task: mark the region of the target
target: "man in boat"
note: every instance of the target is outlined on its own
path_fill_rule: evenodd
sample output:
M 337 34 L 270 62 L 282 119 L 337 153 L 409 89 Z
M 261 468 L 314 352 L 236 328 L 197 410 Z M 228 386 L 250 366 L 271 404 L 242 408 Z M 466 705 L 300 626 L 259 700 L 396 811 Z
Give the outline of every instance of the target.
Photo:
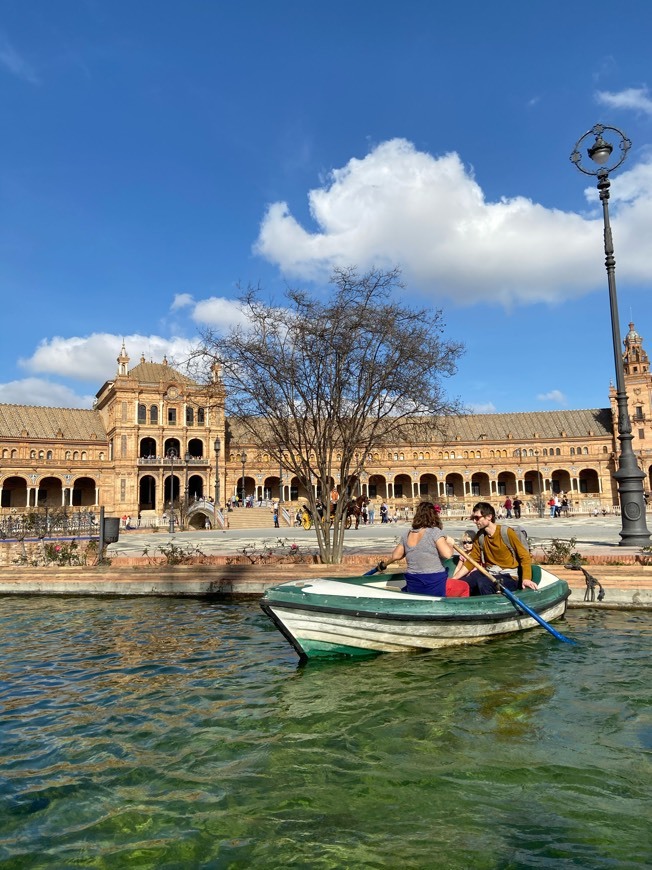
M 509 546 L 504 539 L 504 533 L 496 522 L 495 508 L 487 502 L 480 502 L 474 505 L 470 519 L 476 523 L 477 532 L 471 549 L 468 554 L 471 560 L 478 562 L 508 589 L 514 591 L 525 588 L 537 590 L 537 585 L 532 579 L 532 562 L 530 552 L 513 529 L 506 527 Z M 460 560 L 454 574 L 454 580 L 464 579 L 469 585 L 471 595 L 495 594 L 498 590 L 498 586 L 480 571 L 473 568 L 470 561 L 464 562 Z

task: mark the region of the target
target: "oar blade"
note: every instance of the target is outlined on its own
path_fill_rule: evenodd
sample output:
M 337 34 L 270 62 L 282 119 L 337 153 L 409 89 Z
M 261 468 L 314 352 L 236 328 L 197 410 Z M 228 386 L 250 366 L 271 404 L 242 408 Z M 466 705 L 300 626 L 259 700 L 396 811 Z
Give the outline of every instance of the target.
M 500 583 L 500 591 L 517 607 L 534 619 L 545 629 L 557 639 L 562 642 L 572 645 L 576 645 L 576 641 L 565 636 L 555 629 L 535 611 L 526 605 L 509 590 Z

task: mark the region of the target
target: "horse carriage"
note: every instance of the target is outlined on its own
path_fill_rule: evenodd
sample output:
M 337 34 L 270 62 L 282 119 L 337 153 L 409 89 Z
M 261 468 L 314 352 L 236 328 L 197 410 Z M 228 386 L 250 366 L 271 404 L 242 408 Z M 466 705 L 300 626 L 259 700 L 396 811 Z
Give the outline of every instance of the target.
M 369 504 L 369 499 L 365 496 L 359 496 L 354 500 L 349 500 L 346 506 L 344 517 L 345 528 L 349 529 L 353 527 L 357 530 L 363 513 L 363 509 Z M 312 529 L 314 522 L 314 518 L 307 505 L 303 505 L 297 512 L 295 520 L 295 526 L 302 527 L 307 530 Z M 335 503 L 331 507 L 330 516 L 328 520 L 331 526 L 336 508 Z M 325 522 L 326 518 L 323 512 L 319 512 L 319 518 L 321 522 Z

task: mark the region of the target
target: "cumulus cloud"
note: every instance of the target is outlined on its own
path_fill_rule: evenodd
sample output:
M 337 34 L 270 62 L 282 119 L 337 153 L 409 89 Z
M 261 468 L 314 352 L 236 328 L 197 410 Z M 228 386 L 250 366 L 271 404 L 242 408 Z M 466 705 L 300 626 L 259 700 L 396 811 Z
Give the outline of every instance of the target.
M 197 303 L 194 307 L 191 315 L 194 321 L 201 325 L 210 326 L 224 332 L 235 326 L 246 326 L 247 320 L 238 302 L 233 300 L 220 297 L 211 297 Z
M 421 152 L 403 138 L 378 144 L 364 159 L 352 159 L 342 168 L 333 170 L 323 186 L 308 192 L 310 211 L 317 230 L 306 229 L 292 214 L 286 202 L 275 202 L 268 206 L 254 250 L 279 266 L 284 273 L 305 279 L 324 279 L 335 266 L 357 265 L 360 269 L 400 265 L 406 280 L 437 300 L 448 297 L 463 305 L 489 299 L 505 304 L 559 301 L 590 292 L 603 281 L 603 266 L 596 252 L 596 239 L 602 236 L 602 216 L 594 210 L 586 216 L 548 208 L 522 196 L 488 202 L 473 173 L 455 152 L 439 156 Z M 621 277 L 652 277 L 652 260 L 644 256 L 652 226 L 652 158 L 649 154 L 632 171 L 638 178 L 629 180 L 630 199 L 613 199 L 612 219 L 617 228 Z M 617 186 L 625 189 L 629 173 L 620 171 Z
M 564 394 L 559 390 L 555 389 L 548 392 L 537 395 L 537 400 L 544 402 L 553 402 L 562 405 L 566 404 L 566 398 Z
M 630 88 L 617 92 L 600 91 L 596 92 L 596 100 L 607 107 L 621 109 L 628 109 L 642 112 L 652 116 L 652 100 L 650 97 L 648 89 L 646 88 Z
M 35 378 L 27 378 L 0 384 L 0 404 L 15 404 L 67 408 L 91 408 L 94 400 L 94 395 L 79 395 L 67 386 L 43 379 Z
M 64 338 L 57 336 L 42 341 L 31 357 L 19 360 L 19 365 L 30 373 L 51 375 L 96 383 L 97 387 L 116 373 L 117 361 L 123 341 L 131 360 L 130 367 L 137 364 L 142 353 L 147 360 L 160 362 L 166 354 L 170 362 L 181 364 L 189 355 L 191 344 L 188 340 L 180 338 L 165 339 L 158 336 L 145 336 L 137 334 L 123 337 L 104 333 L 95 333 L 89 336 Z
M 171 310 L 177 310 L 188 307 L 192 306 L 194 303 L 193 295 L 186 293 L 175 295 L 171 306 Z

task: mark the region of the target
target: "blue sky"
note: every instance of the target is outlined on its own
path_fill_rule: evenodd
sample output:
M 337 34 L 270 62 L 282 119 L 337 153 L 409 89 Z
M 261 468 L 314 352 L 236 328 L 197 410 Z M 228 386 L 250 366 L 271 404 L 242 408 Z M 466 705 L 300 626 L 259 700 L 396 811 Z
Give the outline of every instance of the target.
M 288 285 L 319 290 L 334 265 L 401 266 L 410 303 L 443 308 L 447 334 L 466 343 L 466 353 L 447 388 L 474 409 L 499 412 L 605 407 L 614 372 L 600 208 L 593 178 L 581 175 L 568 159 L 577 139 L 597 122 L 623 129 L 633 144 L 626 161 L 612 177 L 611 207 L 622 333 L 631 317 L 652 353 L 652 315 L 648 299 L 652 275 L 652 86 L 649 60 L 652 6 L 648 1 L 582 4 L 512 0 L 447 4 L 423 0 L 295 0 L 194 0 L 4 0 L 0 5 L 0 96 L 4 123 L 0 144 L 0 286 L 3 326 L 0 347 L 0 402 L 90 407 L 95 391 L 114 374 L 123 337 L 134 365 L 140 357 L 181 359 L 204 325 L 221 328 L 237 320 L 237 285 L 259 284 L 272 299 Z

